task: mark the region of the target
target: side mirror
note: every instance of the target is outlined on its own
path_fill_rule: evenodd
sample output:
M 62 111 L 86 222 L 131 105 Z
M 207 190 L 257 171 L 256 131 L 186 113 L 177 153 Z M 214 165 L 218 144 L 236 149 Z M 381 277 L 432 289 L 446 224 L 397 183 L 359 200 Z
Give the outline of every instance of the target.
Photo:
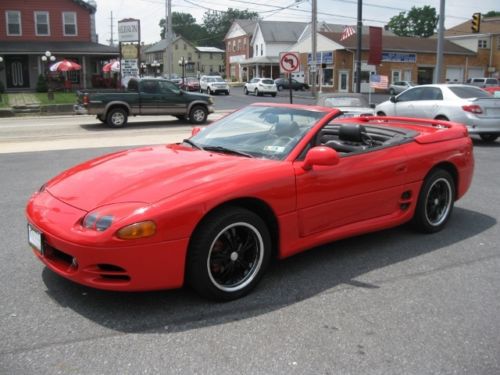
M 307 153 L 302 168 L 305 170 L 311 170 L 314 165 L 325 166 L 333 166 L 339 163 L 340 159 L 336 151 L 329 147 L 322 146 L 318 146 L 310 149 Z
M 396 97 L 395 96 L 391 96 L 389 100 L 393 103 L 396 103 L 397 101 Z

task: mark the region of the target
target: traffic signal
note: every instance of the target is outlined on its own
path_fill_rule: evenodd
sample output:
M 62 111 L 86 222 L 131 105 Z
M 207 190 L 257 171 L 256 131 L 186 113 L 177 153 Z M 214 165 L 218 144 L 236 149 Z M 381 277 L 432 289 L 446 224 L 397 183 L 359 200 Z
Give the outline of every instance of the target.
M 481 14 L 482 13 L 474 13 L 472 16 L 471 29 L 473 33 L 478 33 L 480 32 Z

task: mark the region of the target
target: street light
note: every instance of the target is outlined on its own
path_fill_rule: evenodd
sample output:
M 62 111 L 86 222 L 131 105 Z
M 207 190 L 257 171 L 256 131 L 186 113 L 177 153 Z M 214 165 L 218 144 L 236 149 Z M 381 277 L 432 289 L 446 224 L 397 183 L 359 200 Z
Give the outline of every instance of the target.
M 50 51 L 46 51 L 44 55 L 42 55 L 41 60 L 44 62 L 45 66 L 45 74 L 48 87 L 47 90 L 48 99 L 52 100 L 54 99 L 54 95 L 50 85 L 49 76 L 49 62 L 53 62 L 57 59 L 52 54 Z
M 154 77 L 157 77 L 157 73 L 159 73 L 159 69 L 158 69 L 160 65 L 160 63 L 158 61 L 154 60 L 151 64 L 152 69 L 153 67 L 154 73 Z
M 181 57 L 179 61 L 178 62 L 179 66 L 183 67 L 182 68 L 182 82 L 183 86 L 185 84 L 184 79 L 185 81 L 185 67 L 187 63 L 185 57 Z

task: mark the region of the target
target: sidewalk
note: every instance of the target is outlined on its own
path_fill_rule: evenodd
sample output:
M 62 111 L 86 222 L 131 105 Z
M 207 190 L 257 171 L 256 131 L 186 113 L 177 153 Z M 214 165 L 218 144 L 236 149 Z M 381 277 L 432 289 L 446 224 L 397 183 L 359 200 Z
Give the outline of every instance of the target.
M 34 94 L 30 93 L 18 93 L 14 94 L 10 94 L 9 97 L 9 106 L 13 108 L 21 107 L 34 106 L 38 106 L 41 104 L 40 103 Z

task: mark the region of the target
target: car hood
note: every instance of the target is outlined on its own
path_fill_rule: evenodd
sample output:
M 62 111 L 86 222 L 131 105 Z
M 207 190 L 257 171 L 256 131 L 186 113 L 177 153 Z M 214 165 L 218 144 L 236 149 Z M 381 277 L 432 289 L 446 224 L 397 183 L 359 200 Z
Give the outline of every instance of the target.
M 227 178 L 234 179 L 245 175 L 261 168 L 264 164 L 276 163 L 268 160 L 245 158 L 245 157 L 214 153 L 191 149 L 176 145 L 168 145 L 138 148 L 108 155 L 83 163 L 64 172 L 47 183 L 44 187 L 51 195 L 64 202 L 85 211 L 89 211 L 104 205 L 126 202 L 140 202 L 149 204 L 204 184 L 210 184 L 216 182 L 223 183 Z

